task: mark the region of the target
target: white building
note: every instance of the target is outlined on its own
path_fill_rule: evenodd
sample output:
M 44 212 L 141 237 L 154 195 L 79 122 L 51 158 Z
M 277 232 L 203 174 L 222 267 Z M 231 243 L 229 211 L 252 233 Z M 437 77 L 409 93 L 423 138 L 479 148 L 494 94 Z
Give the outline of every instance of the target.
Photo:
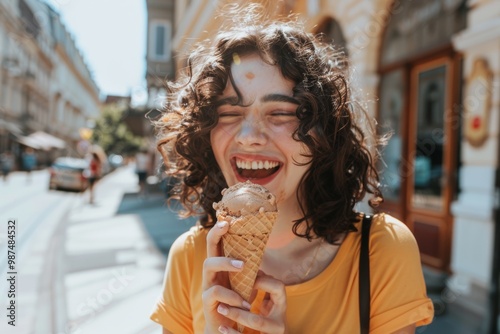
M 99 91 L 83 59 L 69 33 L 62 24 L 59 15 L 41 0 L 0 0 L 0 151 L 13 150 L 15 154 L 19 155 L 22 145 L 37 145 L 22 138 L 40 130 L 66 141 L 66 148 L 72 151 L 79 139 L 79 129 L 86 126 L 88 120 L 97 116 L 99 112 Z

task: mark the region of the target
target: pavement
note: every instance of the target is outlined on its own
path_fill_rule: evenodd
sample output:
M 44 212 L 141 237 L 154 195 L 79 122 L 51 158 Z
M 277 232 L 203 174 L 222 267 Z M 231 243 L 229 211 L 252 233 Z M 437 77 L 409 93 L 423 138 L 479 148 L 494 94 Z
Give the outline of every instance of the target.
M 138 195 L 137 177 L 132 166 L 127 166 L 115 172 L 100 182 L 96 188 L 95 204 L 91 205 L 85 202 L 79 207 L 72 210 L 64 230 L 64 253 L 59 253 L 62 277 L 65 298 L 59 298 L 62 304 L 57 306 L 60 316 L 55 317 L 56 333 L 127 333 L 134 334 L 161 333 L 161 327 L 149 320 L 149 315 L 161 291 L 167 252 L 176 237 L 194 225 L 194 221 L 188 220 L 180 221 L 175 213 L 165 205 L 165 196 L 159 191 L 150 192 L 146 195 Z
M 194 220 L 179 220 L 174 212 L 166 206 L 164 194 L 157 188 L 151 186 L 148 196 L 138 195 L 137 179 L 132 166 L 125 166 L 104 177 L 95 187 L 95 205 L 88 204 L 88 194 L 84 193 L 76 199 L 66 212 L 37 234 L 22 272 L 24 277 L 19 286 L 21 298 L 19 306 L 18 327 L 0 327 L 0 332 L 11 334 L 87 334 L 113 333 L 130 334 L 161 334 L 161 328 L 149 319 L 149 314 L 160 292 L 168 251 L 175 238 L 195 224 Z M 479 333 L 481 319 L 454 309 L 453 305 L 442 304 L 442 295 L 433 294 L 439 313 L 431 325 L 418 328 L 416 333 L 455 333 L 460 334 Z
M 67 195 L 74 200 L 65 210 L 43 225 L 24 249 L 26 254 L 18 273 L 17 319 L 15 327 L 6 325 L 7 320 L 0 323 L 0 333 L 15 334 L 79 334 L 122 333 L 137 334 L 162 333 L 161 327 L 149 319 L 149 315 L 160 293 L 168 250 L 176 237 L 194 225 L 194 220 L 179 220 L 174 212 L 166 206 L 164 194 L 156 187 L 149 187 L 150 192 L 144 196 L 138 194 L 137 177 L 132 166 L 125 166 L 104 177 L 95 187 L 95 204 L 88 204 L 88 193 Z

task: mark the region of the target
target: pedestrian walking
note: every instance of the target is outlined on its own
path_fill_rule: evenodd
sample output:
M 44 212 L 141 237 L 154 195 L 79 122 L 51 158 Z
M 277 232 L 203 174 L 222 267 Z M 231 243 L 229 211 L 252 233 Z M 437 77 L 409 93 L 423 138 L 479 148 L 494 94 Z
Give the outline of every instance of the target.
M 99 156 L 96 152 L 92 152 L 90 158 L 88 170 L 86 172 L 88 178 L 89 186 L 89 204 L 95 204 L 95 185 L 102 176 L 102 163 Z
M 164 115 L 158 123 L 160 134 L 159 150 L 164 156 L 167 171 L 180 180 L 173 197 L 178 199 L 185 209 L 184 214 L 200 217 L 199 225 L 179 237 L 170 249 L 162 292 L 150 318 L 163 326 L 163 333 L 237 333 L 237 323 L 245 327 L 245 333 L 415 333 L 415 327 L 430 323 L 433 317 L 433 302 L 427 297 L 417 242 L 405 224 L 387 214 L 380 212 L 371 217 L 355 210 L 355 205 L 367 195 L 374 211 L 382 200 L 375 158 L 376 148 L 368 146 L 370 120 L 364 111 L 351 100 L 351 87 L 343 55 L 331 45 L 323 43 L 304 30 L 297 20 L 269 20 L 260 6 L 253 5 L 223 14 L 230 19 L 209 45 L 200 45 L 187 61 L 189 69 L 178 85 L 172 84 Z M 223 189 L 248 180 L 264 186 L 276 196 L 278 215 L 265 250 L 255 288 L 254 298 L 246 300 L 230 288 L 227 276 L 244 270 L 246 259 L 225 258 L 221 250 L 221 239 L 228 231 L 231 221 L 218 221 L 213 205 L 221 200 Z
M 5 151 L 0 157 L 0 161 L 2 172 L 4 182 L 5 181 L 7 181 L 8 176 L 11 171 L 13 170 L 14 166 L 15 160 L 14 156 L 11 151 Z
M 139 191 L 140 196 L 146 196 L 146 182 L 148 174 L 151 164 L 151 159 L 146 148 L 141 148 L 137 153 L 135 157 L 136 165 L 136 173 L 138 177 Z
M 23 170 L 26 171 L 27 175 L 27 182 L 31 182 L 31 173 L 34 168 L 35 170 L 35 168 L 37 164 L 37 160 L 34 149 L 30 148 L 32 147 L 27 147 L 24 151 L 22 155 L 22 160 Z

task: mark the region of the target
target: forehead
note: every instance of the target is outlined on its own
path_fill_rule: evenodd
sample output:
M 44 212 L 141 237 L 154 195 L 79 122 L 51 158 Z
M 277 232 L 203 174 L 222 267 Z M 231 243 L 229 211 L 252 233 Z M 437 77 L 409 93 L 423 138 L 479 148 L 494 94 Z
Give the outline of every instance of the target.
M 268 64 L 257 54 L 251 54 L 242 56 L 235 54 L 231 66 L 231 72 L 233 80 L 238 89 L 243 95 L 250 94 L 271 93 L 280 93 L 292 96 L 292 90 L 294 86 L 294 82 L 283 77 L 278 66 Z M 224 94 L 235 92 L 233 91 L 230 80 Z
M 235 75 L 245 75 L 249 76 L 253 78 L 256 72 L 263 71 L 275 71 L 279 72 L 278 67 L 265 62 L 260 56 L 259 54 L 255 53 L 241 55 L 236 53 L 232 54 L 231 72 Z

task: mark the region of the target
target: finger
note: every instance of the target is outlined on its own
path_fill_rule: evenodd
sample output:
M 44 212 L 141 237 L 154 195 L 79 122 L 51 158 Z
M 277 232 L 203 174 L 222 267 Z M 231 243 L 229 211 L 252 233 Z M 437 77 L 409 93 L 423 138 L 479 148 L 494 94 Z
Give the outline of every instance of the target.
M 203 269 L 203 283 L 204 289 L 216 284 L 218 277 L 218 273 L 223 272 L 236 272 L 241 271 L 244 265 L 244 261 L 223 257 L 209 257 L 204 260 Z
M 285 284 L 271 276 L 263 274 L 258 276 L 255 283 L 255 288 L 268 292 L 270 294 L 270 298 L 274 304 L 282 308 L 286 308 L 286 291 Z
M 248 302 L 244 301 L 239 294 L 229 289 L 219 285 L 214 285 L 202 293 L 202 300 L 204 304 L 214 310 L 222 303 L 229 306 L 237 308 L 241 308 L 249 310 L 251 306 Z
M 220 327 L 219 325 L 218 331 L 223 334 L 239 334 L 239 332 L 235 330 L 230 327 L 225 326 L 221 325 Z
M 220 327 L 219 325 L 218 331 L 223 334 L 239 334 L 241 333 L 237 330 L 231 327 L 226 326 L 222 325 Z
M 224 234 L 228 232 L 229 223 L 226 221 L 218 221 L 210 230 L 207 235 L 207 257 L 212 257 L 221 256 L 219 245 L 221 239 Z
M 267 318 L 259 314 L 255 314 L 243 309 L 235 307 L 230 306 L 226 304 L 220 303 L 217 308 L 217 312 L 222 315 L 229 319 L 234 321 L 246 327 L 266 333 L 283 332 L 282 329 L 284 329 L 284 323 L 275 321 L 274 319 Z M 232 332 L 227 330 L 227 333 L 234 333 Z

